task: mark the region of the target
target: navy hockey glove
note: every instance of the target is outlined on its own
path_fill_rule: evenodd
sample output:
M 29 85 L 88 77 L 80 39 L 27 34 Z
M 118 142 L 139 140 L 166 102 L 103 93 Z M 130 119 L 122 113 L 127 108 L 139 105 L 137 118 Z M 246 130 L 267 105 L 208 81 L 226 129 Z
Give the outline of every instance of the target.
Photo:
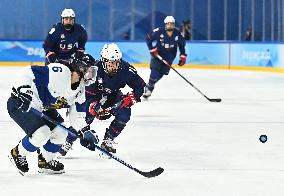
M 130 107 L 136 103 L 137 103 L 137 101 L 135 97 L 133 92 L 131 91 L 130 93 L 129 91 L 125 97 L 123 97 L 122 104 L 120 106 L 121 108 Z
M 57 56 L 53 51 L 52 53 L 51 51 L 46 54 L 46 59 L 47 59 L 49 63 L 55 63 L 57 60 Z
M 74 58 L 77 59 L 82 59 L 84 55 L 84 50 L 77 50 L 74 54 Z
M 95 131 L 94 130 L 90 130 L 90 126 L 87 126 L 85 127 L 79 131 L 79 134 L 83 137 L 80 140 L 81 145 L 87 148 L 92 151 L 94 151 L 96 147 L 96 143 L 97 144 L 99 143 L 99 139 Z
M 16 89 L 13 86 L 13 92 L 12 94 L 18 98 L 17 106 L 19 110 L 23 111 L 21 112 L 25 112 L 29 111 L 31 102 L 32 100 L 33 91 L 31 90 L 31 86 L 27 85 L 22 85 L 24 86 L 21 86 Z
M 184 55 L 180 55 L 179 63 L 178 64 L 179 66 L 183 66 L 186 62 L 186 57 L 188 56 Z

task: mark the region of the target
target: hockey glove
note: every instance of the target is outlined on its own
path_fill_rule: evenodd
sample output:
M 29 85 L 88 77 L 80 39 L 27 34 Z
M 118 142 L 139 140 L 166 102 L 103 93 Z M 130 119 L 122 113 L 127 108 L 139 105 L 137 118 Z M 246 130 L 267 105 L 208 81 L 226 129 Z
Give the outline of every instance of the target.
M 184 55 L 180 55 L 179 63 L 178 64 L 179 66 L 183 66 L 186 62 L 186 57 L 188 56 Z
M 17 97 L 18 98 L 18 102 L 17 105 L 18 109 L 22 111 L 23 112 L 28 112 L 31 106 L 30 106 L 32 99 L 33 91 L 31 90 L 31 86 L 27 85 L 22 85 L 24 86 L 21 86 L 16 89 L 13 86 L 13 95 Z
M 150 54 L 154 57 L 157 57 L 159 55 L 158 52 L 157 48 L 154 48 L 150 50 Z
M 137 103 L 137 101 L 135 97 L 133 92 L 131 91 L 130 93 L 129 91 L 125 97 L 123 97 L 122 104 L 120 106 L 121 108 L 130 107 L 136 103 Z
M 83 136 L 82 137 L 80 140 L 80 144 L 85 147 L 92 151 L 94 151 L 96 147 L 96 143 L 97 144 L 99 143 L 99 139 L 95 131 L 94 130 L 90 130 L 90 126 L 87 126 L 85 127 L 79 131 L 79 135 Z
M 46 54 L 46 59 L 47 59 L 49 63 L 55 63 L 57 60 L 57 56 L 53 51 L 52 53 L 51 51 Z
M 78 49 L 74 54 L 75 59 L 82 59 L 84 55 L 84 50 L 80 50 Z
M 89 113 L 93 116 L 100 120 L 105 120 L 111 117 L 110 111 L 107 109 L 103 109 L 100 104 L 96 102 L 92 102 L 89 107 Z

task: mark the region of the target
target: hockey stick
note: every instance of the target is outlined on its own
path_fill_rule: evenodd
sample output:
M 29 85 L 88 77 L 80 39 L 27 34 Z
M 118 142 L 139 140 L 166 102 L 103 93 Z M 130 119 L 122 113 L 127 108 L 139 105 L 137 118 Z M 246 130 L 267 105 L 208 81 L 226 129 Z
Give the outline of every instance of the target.
M 100 147 L 96 145 L 95 144 L 96 149 L 97 149 L 108 156 L 109 157 L 117 161 L 127 167 L 133 170 L 143 176 L 148 178 L 155 177 L 161 174 L 164 170 L 163 168 L 159 167 L 151 171 L 147 172 L 145 172 L 141 171 L 127 163 L 121 159 L 104 150 Z M 52 119 L 46 115 L 39 111 L 33 108 L 30 108 L 30 111 L 34 112 L 37 115 L 58 126 L 68 132 L 81 139 L 84 139 L 78 133 L 70 129 L 69 129 L 63 125 Z
M 208 100 L 211 102 L 221 102 L 221 98 L 210 98 L 208 97 L 203 93 L 188 80 L 174 68 L 165 60 L 159 55 L 156 56 L 156 57 L 169 67 L 172 69 L 181 77 L 189 84 L 194 88 Z

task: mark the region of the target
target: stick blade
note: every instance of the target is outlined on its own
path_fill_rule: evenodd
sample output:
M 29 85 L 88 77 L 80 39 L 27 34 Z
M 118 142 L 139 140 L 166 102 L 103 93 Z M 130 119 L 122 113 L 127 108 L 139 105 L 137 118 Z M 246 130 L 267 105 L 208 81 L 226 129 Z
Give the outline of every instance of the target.
M 157 168 L 149 172 L 143 172 L 138 170 L 137 172 L 145 177 L 149 178 L 158 176 L 159 175 L 162 173 L 163 173 L 164 169 L 160 167 L 158 168 Z
M 215 99 L 207 99 L 211 102 L 221 102 L 221 98 L 217 98 Z

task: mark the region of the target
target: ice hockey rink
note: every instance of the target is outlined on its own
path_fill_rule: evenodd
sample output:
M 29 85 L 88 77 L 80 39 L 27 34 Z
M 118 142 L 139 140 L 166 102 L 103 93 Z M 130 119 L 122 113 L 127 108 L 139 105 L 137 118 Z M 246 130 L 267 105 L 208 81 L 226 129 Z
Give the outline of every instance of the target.
M 160 176 L 148 179 L 112 159 L 104 159 L 98 156 L 98 152 L 91 152 L 84 148 L 77 142 L 65 158 L 60 160 L 65 166 L 66 173 L 61 175 L 42 175 L 37 172 L 37 158 L 35 153 L 28 156 L 30 171 L 25 176 L 21 176 L 11 163 L 7 156 L 11 150 L 25 134 L 9 117 L 6 108 L 6 101 L 9 96 L 12 85 L 21 68 L 17 67 L 0 67 L 0 87 L 1 91 L 0 106 L 0 195 L 4 196 L 17 195 L 43 196 L 60 195 L 69 196 L 74 195 L 131 196 L 171 196 L 175 195 L 194 196 L 275 196 L 284 195 L 284 75 L 277 73 L 246 71 L 191 69 L 177 69 L 185 77 L 210 98 L 223 98 L 221 103 L 211 103 L 207 100 L 173 71 L 159 82 L 151 98 L 132 107 L 132 118 L 121 135 L 117 139 L 117 152 L 116 156 L 140 170 L 149 171 L 161 166 L 166 170 Z M 101 139 L 110 121 L 101 122 L 95 121 L 92 125 L 93 129 L 97 131 Z M 148 82 L 149 69 L 139 68 L 138 73 Z M 260 143 L 259 136 L 263 134 L 267 135 L 269 140 L 265 143 Z

